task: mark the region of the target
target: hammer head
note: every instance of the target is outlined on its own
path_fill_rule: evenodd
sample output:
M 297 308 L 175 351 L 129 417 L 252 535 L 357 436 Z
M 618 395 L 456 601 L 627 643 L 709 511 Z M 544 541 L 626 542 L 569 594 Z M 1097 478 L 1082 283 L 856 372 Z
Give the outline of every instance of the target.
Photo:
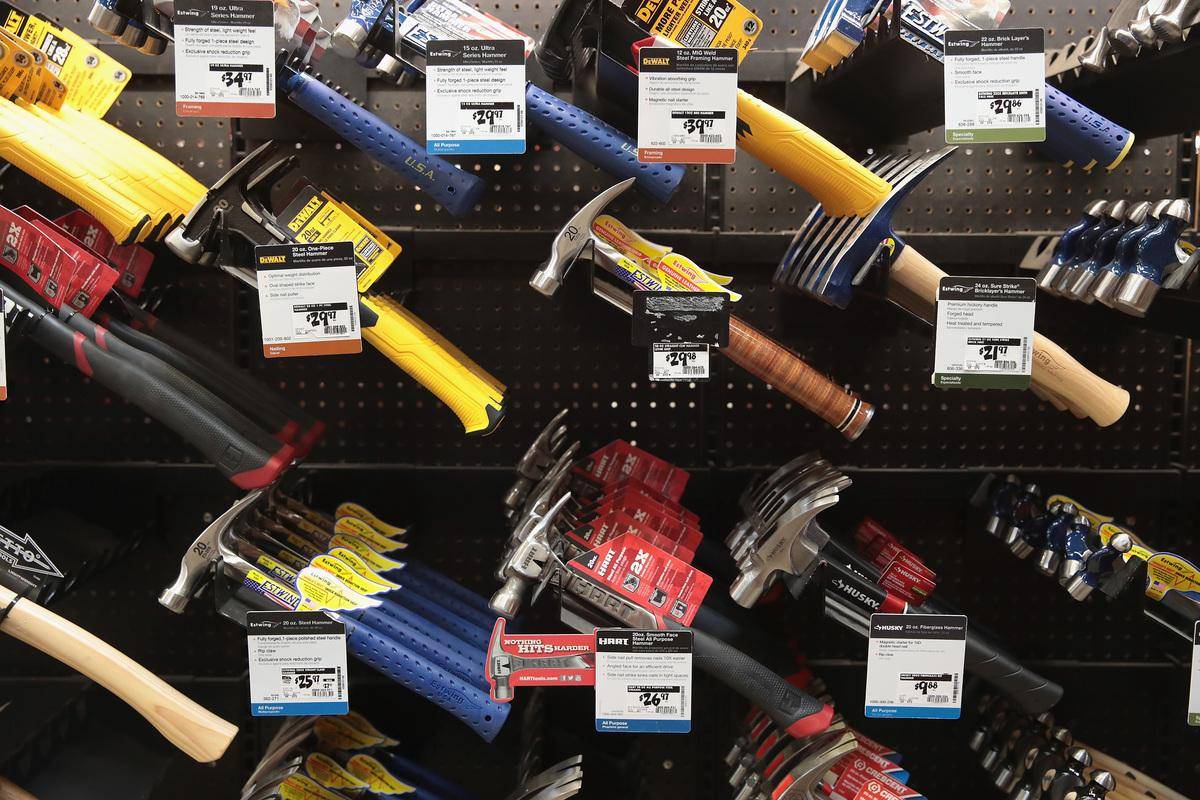
M 895 211 L 916 186 L 939 164 L 953 153 L 956 148 L 948 147 L 939 151 L 905 157 L 877 156 L 864 160 L 863 165 L 893 186 L 887 199 L 867 217 L 828 217 L 820 206 L 812 212 L 793 240 L 775 273 L 774 283 L 781 288 L 805 292 L 826 303 L 843 309 L 849 304 L 854 286 L 860 284 L 876 262 L 885 247 L 890 247 L 895 255 L 904 245 L 892 230 L 892 217 Z
M 544 295 L 551 296 L 557 291 L 574 262 L 592 242 L 592 225 L 610 203 L 635 184 L 636 179 L 629 178 L 607 189 L 583 206 L 560 230 L 554 238 L 549 259 L 538 268 L 530 279 L 530 286 Z
M 209 524 L 188 549 L 181 561 L 180 572 L 173 584 L 163 591 L 159 599 L 159 603 L 175 613 L 182 613 L 191 599 L 207 579 L 211 568 L 219 556 L 219 544 L 222 533 L 233 525 L 244 513 L 255 505 L 263 493 L 261 488 L 250 492 Z

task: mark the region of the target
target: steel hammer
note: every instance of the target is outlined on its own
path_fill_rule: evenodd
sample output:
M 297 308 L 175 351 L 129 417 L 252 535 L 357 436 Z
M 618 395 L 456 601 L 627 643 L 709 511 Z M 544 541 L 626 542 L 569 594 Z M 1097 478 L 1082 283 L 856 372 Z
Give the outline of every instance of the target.
M 736 316 L 731 314 L 728 346 L 719 351 L 748 372 L 780 390 L 789 398 L 833 426 L 849 440 L 855 440 L 868 427 L 874 412 L 873 407 L 809 366 L 799 355 Z M 530 285 L 544 295 L 551 296 L 557 291 L 571 267 L 587 251 L 592 261 L 636 290 L 663 288 L 640 279 L 637 264 L 593 230 L 593 225 L 609 204 L 633 185 L 633 179 L 628 179 L 609 188 L 584 205 L 560 230 L 553 240 L 549 258 L 532 275 Z M 593 292 L 632 314 L 632 301 L 627 291 L 596 279 L 593 273 Z
M 830 305 L 844 309 L 849 303 L 855 286 L 861 283 L 881 254 L 887 251 L 890 262 L 887 298 L 927 322 L 933 319 L 940 279 L 947 274 L 907 244 L 892 230 L 892 214 L 920 182 L 955 150 L 951 147 L 936 152 L 905 157 L 879 156 L 864 162 L 893 186 L 892 194 L 874 213 L 863 219 L 828 217 L 822 208 L 815 209 L 796 235 L 774 276 L 776 286 L 806 293 Z M 1086 415 L 1103 427 L 1116 423 L 1128 408 L 1130 393 L 1094 375 L 1054 342 L 1034 332 L 1032 382 L 1033 390 L 1058 399 L 1070 408 Z

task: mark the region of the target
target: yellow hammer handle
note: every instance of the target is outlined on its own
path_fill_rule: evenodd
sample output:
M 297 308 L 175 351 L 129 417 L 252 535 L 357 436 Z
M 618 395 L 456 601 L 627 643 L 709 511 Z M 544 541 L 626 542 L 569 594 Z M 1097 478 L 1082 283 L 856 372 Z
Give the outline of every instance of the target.
M 363 338 L 440 399 L 458 416 L 468 434 L 487 435 L 498 426 L 505 412 L 504 395 L 505 387 L 428 325 L 394 300 L 383 295 L 367 294 L 359 297 L 362 305 L 379 317 L 374 326 L 367 327 L 368 320 L 363 321 Z
M 151 216 L 134 201 L 122 193 L 105 185 L 74 155 L 81 152 L 78 143 L 64 138 L 44 123 L 23 111 L 6 99 L 0 98 L 0 157 L 80 206 L 102 223 L 120 243 L 127 244 L 140 240 L 148 231 Z
M 158 677 L 116 649 L 79 627 L 29 600 L 21 600 L 14 605 L 0 630 L 58 660 L 105 687 L 133 708 L 181 750 L 199 762 L 211 762 L 220 758 L 237 733 L 237 727 L 210 712 L 171 687 Z M 0 608 L 8 606 L 15 596 L 11 590 L 0 586 Z
M 1096 376 L 1051 340 L 1035 332 L 1033 343 L 1032 370 L 1032 386 L 1047 396 L 1056 398 L 1073 412 L 1089 417 L 1103 428 L 1120 419 L 1128 408 L 1130 397 L 1127 391 Z M 931 309 L 935 306 L 940 279 L 947 274 L 909 245 L 903 249 L 893 263 L 889 277 L 889 296 L 908 309 L 917 301 Z
M 746 151 L 808 191 L 819 201 L 828 216 L 867 215 L 881 204 L 891 192 L 891 186 L 821 136 L 793 118 L 739 88 L 737 102 L 738 142 Z

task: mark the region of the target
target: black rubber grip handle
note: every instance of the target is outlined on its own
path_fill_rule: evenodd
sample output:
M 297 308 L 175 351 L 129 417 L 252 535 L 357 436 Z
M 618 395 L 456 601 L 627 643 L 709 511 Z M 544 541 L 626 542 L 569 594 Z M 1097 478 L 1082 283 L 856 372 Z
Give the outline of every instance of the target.
M 771 719 L 795 738 L 803 738 L 825 731 L 832 717 L 833 709 L 791 684 L 743 652 L 704 632 L 693 628 L 694 639 L 693 650 L 694 665 L 723 683 L 762 709 Z
M 1007 694 L 1027 713 L 1038 714 L 1051 708 L 1062 698 L 1063 688 L 1057 684 L 1026 668 L 1012 657 L 994 646 L 987 639 L 968 630 L 965 658 L 965 667 L 971 674 L 976 675 Z
M 223 397 L 280 439 L 296 445 L 299 455 L 305 455 L 323 432 L 324 424 L 260 382 L 234 368 L 216 353 L 134 304 L 123 301 L 123 309 L 142 331 L 110 317 L 104 321 L 113 332 L 129 343 L 160 358 L 204 385 L 217 395 Z
M 5 282 L 0 282 L 0 290 L 16 303 L 40 317 L 24 331 L 28 337 L 37 342 L 58 358 L 140 408 L 149 415 L 173 430 L 198 450 L 224 475 L 242 489 L 260 488 L 270 484 L 291 461 L 291 447 L 275 453 L 266 450 L 249 441 L 214 414 L 168 384 L 93 344 L 86 336 L 74 330 Z
M 287 442 L 281 442 L 224 400 L 175 367 L 148 353 L 124 341 L 104 327 L 77 313 L 69 313 L 64 320 L 72 329 L 84 335 L 97 346 L 169 385 L 177 391 L 193 399 L 196 404 L 206 408 L 247 439 L 268 452 L 278 451 Z

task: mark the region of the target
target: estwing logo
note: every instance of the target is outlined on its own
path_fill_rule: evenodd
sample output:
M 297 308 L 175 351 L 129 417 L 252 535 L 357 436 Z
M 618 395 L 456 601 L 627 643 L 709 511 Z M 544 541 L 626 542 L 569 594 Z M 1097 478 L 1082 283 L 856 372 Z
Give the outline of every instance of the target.
M 50 578 L 62 578 L 63 574 L 29 534 L 17 534 L 0 526 L 0 560 L 9 563 L 14 570 L 46 576 Z

